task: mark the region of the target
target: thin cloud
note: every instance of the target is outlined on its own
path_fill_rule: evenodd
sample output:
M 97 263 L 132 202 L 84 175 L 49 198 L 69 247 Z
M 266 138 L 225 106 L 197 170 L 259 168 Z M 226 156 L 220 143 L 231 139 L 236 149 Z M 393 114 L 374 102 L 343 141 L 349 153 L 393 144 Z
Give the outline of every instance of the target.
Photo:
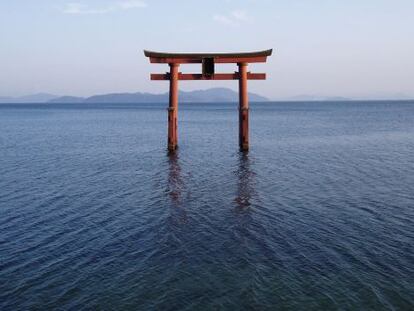
M 234 18 L 233 19 L 240 21 L 248 21 L 248 19 L 247 12 L 242 10 L 234 10 L 236 11 L 232 11 L 230 15 Z
M 224 15 L 221 15 L 217 14 L 213 16 L 213 20 L 214 20 L 220 23 L 227 25 L 236 25 L 236 23 L 230 18 Z
M 139 0 L 130 0 L 128 1 L 123 1 L 118 4 L 120 8 L 125 9 L 142 8 L 148 7 L 146 6 L 148 5 L 144 2 Z
M 242 10 L 235 10 L 225 15 L 220 14 L 216 14 L 213 16 L 213 20 L 222 24 L 234 26 L 236 26 L 243 22 L 247 22 L 249 19 L 246 11 Z
M 68 14 L 80 15 L 81 14 L 103 14 L 107 13 L 112 10 L 109 9 L 111 8 L 99 8 L 101 9 L 90 8 L 86 5 L 79 3 L 68 3 L 64 9 L 63 8 L 63 13 Z
M 144 1 L 138 0 L 127 0 L 125 1 L 118 1 L 111 5 L 105 7 L 97 8 L 92 8 L 85 4 L 81 3 L 67 3 L 65 7 L 62 12 L 66 14 L 80 15 L 97 14 L 104 14 L 116 11 L 134 9 L 147 7 L 147 5 Z

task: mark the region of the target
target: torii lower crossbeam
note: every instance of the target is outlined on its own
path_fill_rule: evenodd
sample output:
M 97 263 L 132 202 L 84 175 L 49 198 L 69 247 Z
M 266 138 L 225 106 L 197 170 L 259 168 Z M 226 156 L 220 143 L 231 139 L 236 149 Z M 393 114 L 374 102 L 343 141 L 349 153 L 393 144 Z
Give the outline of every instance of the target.
M 168 123 L 168 150 L 173 151 L 177 148 L 178 144 L 178 80 L 239 80 L 239 144 L 240 150 L 245 151 L 249 150 L 249 109 L 247 85 L 247 80 L 262 80 L 266 79 L 266 73 L 252 73 L 247 71 L 248 62 L 265 62 L 267 58 L 272 53 L 272 49 L 267 51 L 240 53 L 162 53 L 158 52 L 144 51 L 145 56 L 149 57 L 151 63 L 169 63 L 170 71 L 164 74 L 151 74 L 151 80 L 169 80 L 170 87 L 169 94 Z M 238 67 L 238 71 L 233 73 L 215 73 L 214 67 L 215 63 L 237 63 Z M 202 73 L 182 73 L 178 71 L 180 64 L 193 64 L 196 63 L 202 63 Z

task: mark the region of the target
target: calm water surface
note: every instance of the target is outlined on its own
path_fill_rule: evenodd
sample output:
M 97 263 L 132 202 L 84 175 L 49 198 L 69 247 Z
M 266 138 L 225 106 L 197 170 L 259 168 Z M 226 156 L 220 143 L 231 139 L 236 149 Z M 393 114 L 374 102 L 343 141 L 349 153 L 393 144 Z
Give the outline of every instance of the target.
M 237 152 L 237 104 L 180 104 L 179 140 L 180 148 L 176 156 L 166 154 L 166 108 L 162 104 L 120 105 L 0 105 L 0 310 L 212 310 L 414 310 L 414 102 L 355 102 L 351 103 L 272 103 L 251 105 L 251 149 L 248 155 Z

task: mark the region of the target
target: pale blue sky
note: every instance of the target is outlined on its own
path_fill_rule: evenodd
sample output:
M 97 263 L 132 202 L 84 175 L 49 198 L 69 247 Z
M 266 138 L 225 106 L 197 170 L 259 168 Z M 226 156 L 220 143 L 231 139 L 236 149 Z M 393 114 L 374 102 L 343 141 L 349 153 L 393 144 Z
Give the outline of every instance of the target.
M 167 65 L 150 65 L 142 53 L 143 49 L 170 51 L 242 51 L 274 48 L 274 54 L 266 65 L 252 65 L 249 70 L 268 73 L 268 81 L 250 81 L 250 90 L 277 99 L 303 94 L 367 98 L 372 97 L 414 96 L 414 0 L 408 0 L 226 0 L 193 1 L 185 0 L 170 1 L 152 0 L 68 0 L 0 0 L 0 96 L 15 96 L 39 92 L 47 92 L 60 95 L 77 95 L 84 96 L 101 93 L 145 91 L 161 93 L 168 90 L 167 82 L 149 81 L 149 72 L 166 72 Z M 221 86 L 237 88 L 236 81 L 213 81 L 205 82 L 185 81 L 179 86 L 184 90 Z M 201 69 L 196 65 L 187 65 L 182 70 L 195 72 Z M 233 67 L 223 67 L 220 71 L 237 69 Z

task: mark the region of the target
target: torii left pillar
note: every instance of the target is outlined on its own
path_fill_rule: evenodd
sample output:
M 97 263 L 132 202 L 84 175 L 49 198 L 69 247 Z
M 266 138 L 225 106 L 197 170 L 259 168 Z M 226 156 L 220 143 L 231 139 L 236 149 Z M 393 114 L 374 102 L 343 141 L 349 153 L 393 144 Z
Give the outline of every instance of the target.
M 170 63 L 170 82 L 169 97 L 168 120 L 168 150 L 173 151 L 177 149 L 178 143 L 178 72 L 179 64 L 175 63 Z
M 249 106 L 248 102 L 247 79 L 247 69 L 248 63 L 238 63 L 239 73 L 238 71 L 239 83 L 239 147 L 241 151 L 248 151 L 249 147 Z

